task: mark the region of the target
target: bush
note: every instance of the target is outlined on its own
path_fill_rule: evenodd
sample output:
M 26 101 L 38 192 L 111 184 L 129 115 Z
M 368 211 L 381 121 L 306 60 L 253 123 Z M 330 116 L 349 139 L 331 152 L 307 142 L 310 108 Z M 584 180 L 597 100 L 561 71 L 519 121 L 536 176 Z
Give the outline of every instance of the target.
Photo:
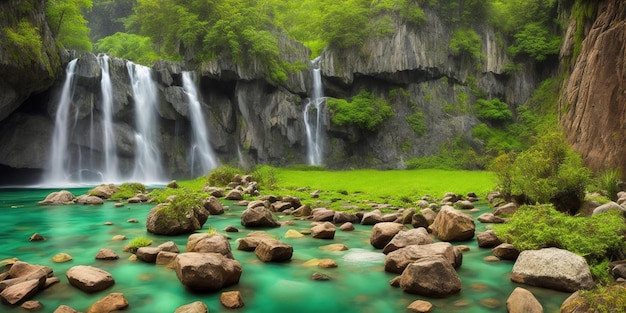
M 252 174 L 253 179 L 261 186 L 267 189 L 271 189 L 275 188 L 277 184 L 276 169 L 268 165 L 259 165 L 255 167 L 255 168 Z
M 143 184 L 139 183 L 134 183 L 124 183 L 117 187 L 116 192 L 111 195 L 110 199 L 114 200 L 127 199 L 131 198 L 140 193 L 146 193 L 146 188 Z
M 481 47 L 482 41 L 480 37 L 474 30 L 470 28 L 464 29 L 457 29 L 454 33 L 450 43 L 449 47 L 452 52 L 457 55 L 466 55 L 470 57 L 475 60 L 480 60 L 484 57 L 481 52 Z
M 612 201 L 617 201 L 617 194 L 620 190 L 618 185 L 621 180 L 621 171 L 618 167 L 613 169 L 608 169 L 601 172 L 598 176 L 596 180 L 596 187 L 600 192 L 606 196 Z
M 375 131 L 382 126 L 383 122 L 389 118 L 394 114 L 390 105 L 383 99 L 374 96 L 372 92 L 361 90 L 356 96 L 352 97 L 351 102 L 341 99 L 327 99 L 327 105 L 331 114 L 331 121 L 338 126 L 354 126 L 364 130 Z
M 142 247 L 146 247 L 151 245 L 153 241 L 151 239 L 144 237 L 137 237 L 132 240 L 124 247 L 124 251 L 130 252 L 132 253 L 136 253 L 137 249 Z
M 626 288 L 619 285 L 606 286 L 598 285 L 596 287 L 590 290 L 581 290 L 579 298 L 565 305 L 562 309 L 567 312 L 586 312 L 609 313 L 626 313 Z
M 612 211 L 587 217 L 575 217 L 566 215 L 557 211 L 550 205 L 527 206 L 521 207 L 512 215 L 507 223 L 495 225 L 493 229 L 499 238 L 511 244 L 520 251 L 540 249 L 546 247 L 556 247 L 564 249 L 585 257 L 591 265 L 605 258 L 607 254 L 624 246 L 623 235 L 626 230 L 626 224 L 620 212 Z
M 232 180 L 235 175 L 240 173 L 240 170 L 234 167 L 226 165 L 223 165 L 211 171 L 208 178 L 208 183 L 212 186 L 225 186 L 229 184 Z
M 491 100 L 481 99 L 477 100 L 474 106 L 476 110 L 478 118 L 486 120 L 493 122 L 504 122 L 508 121 L 512 119 L 512 113 L 509 108 L 507 104 L 501 101 L 497 98 Z

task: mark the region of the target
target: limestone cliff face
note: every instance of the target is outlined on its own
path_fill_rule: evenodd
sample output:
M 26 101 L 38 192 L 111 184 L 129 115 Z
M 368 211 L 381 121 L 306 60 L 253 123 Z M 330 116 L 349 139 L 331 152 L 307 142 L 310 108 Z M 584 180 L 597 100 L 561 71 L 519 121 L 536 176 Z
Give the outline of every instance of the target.
M 598 1 L 597 17 L 582 44 L 582 50 L 570 69 L 569 77 L 565 82 L 560 104 L 563 116 L 561 123 L 569 141 L 577 151 L 581 153 L 587 166 L 595 170 L 618 167 L 626 174 L 626 135 L 626 81 L 626 2 L 619 0 Z M 564 44 L 562 54 L 565 58 L 571 54 L 573 44 L 571 35 L 569 41 Z M 576 29 L 575 21 L 571 22 L 570 29 Z
M 45 11 L 45 0 L 8 0 L 0 2 L 0 10 L 2 14 L 0 20 L 0 122 L 18 108 L 32 94 L 44 91 L 50 87 L 61 72 L 61 57 L 62 53 L 58 48 L 46 20 Z M 35 29 L 41 40 L 41 51 L 31 51 L 24 47 L 10 43 L 6 31 L 10 30 L 16 31 L 19 24 L 26 22 Z M 29 59 L 37 53 L 41 56 Z

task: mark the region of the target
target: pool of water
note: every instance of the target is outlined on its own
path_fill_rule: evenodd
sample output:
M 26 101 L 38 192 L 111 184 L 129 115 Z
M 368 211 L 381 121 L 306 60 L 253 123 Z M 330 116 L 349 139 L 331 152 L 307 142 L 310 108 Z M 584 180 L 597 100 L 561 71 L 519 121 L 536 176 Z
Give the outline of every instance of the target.
M 294 225 L 265 230 L 295 248 L 291 262 L 277 264 L 260 262 L 252 252 L 237 251 L 235 240 L 252 232 L 240 225 L 239 215 L 245 208 L 228 203 L 230 209 L 223 215 L 210 217 L 201 232 L 212 228 L 220 231 L 229 224 L 241 229 L 240 233 L 229 233 L 234 256 L 244 267 L 239 284 L 221 290 L 240 290 L 246 306 L 238 310 L 226 310 L 219 302 L 220 293 L 198 294 L 189 292 L 180 284 L 173 270 L 160 266 L 127 260 L 130 254 L 121 251 L 128 240 L 141 236 L 153 239 L 154 246 L 173 239 L 184 253 L 187 236 L 158 236 L 148 233 L 145 228 L 145 220 L 151 204 L 128 204 L 116 209 L 111 201 L 99 206 L 68 205 L 40 206 L 36 203 L 55 190 L 35 189 L 0 189 L 0 260 L 15 257 L 29 263 L 50 266 L 61 282 L 37 294 L 33 299 L 43 303 L 45 312 L 51 312 L 63 303 L 83 312 L 95 301 L 112 292 L 122 292 L 129 302 L 128 312 L 172 312 L 179 306 L 196 301 L 203 301 L 212 313 L 219 312 L 354 312 L 405 312 L 408 305 L 419 298 L 434 303 L 437 312 L 506 312 L 505 301 L 515 287 L 521 286 L 510 281 L 509 274 L 514 262 L 486 263 L 483 258 L 491 254 L 490 249 L 479 249 L 475 240 L 459 243 L 470 247 L 470 251 L 464 253 L 463 265 L 458 270 L 464 288 L 459 294 L 443 299 L 432 299 L 405 293 L 401 289 L 390 287 L 389 282 L 395 275 L 384 272 L 384 255 L 369 244 L 370 226 L 357 225 L 354 232 L 337 232 L 334 240 L 313 239 L 309 236 L 297 239 L 283 238 L 288 229 L 302 230 L 310 228 L 310 221 L 295 221 Z M 67 269 L 77 265 L 92 265 L 110 272 L 116 281 L 113 287 L 95 294 L 87 294 L 69 285 L 65 276 Z M 538 288 L 522 286 L 532 291 L 544 307 L 544 312 L 558 312 L 561 303 L 569 294 Z M 338 268 L 325 269 L 308 266 L 304 263 L 315 258 L 331 258 L 338 264 Z M 116 261 L 99 261 L 94 258 L 100 248 L 112 248 L 121 258 Z M 335 252 L 323 251 L 319 247 L 334 243 L 342 243 L 350 247 L 347 251 Z M 54 263 L 50 258 L 61 252 L 70 254 L 74 259 L 66 263 Z M 332 277 L 330 281 L 314 281 L 309 278 L 316 271 Z M 0 304 L 0 312 L 22 312 L 21 308 Z M 29 237 L 36 232 L 42 234 L 47 240 L 40 242 L 30 242 Z M 126 235 L 127 241 L 111 241 L 113 235 Z M 88 189 L 71 189 L 73 194 L 80 195 Z M 477 222 L 478 231 L 485 230 L 485 225 Z M 281 221 L 290 220 L 291 216 L 279 216 Z M 137 219 L 140 223 L 127 223 L 128 219 Z M 490 210 L 484 205 L 482 211 Z

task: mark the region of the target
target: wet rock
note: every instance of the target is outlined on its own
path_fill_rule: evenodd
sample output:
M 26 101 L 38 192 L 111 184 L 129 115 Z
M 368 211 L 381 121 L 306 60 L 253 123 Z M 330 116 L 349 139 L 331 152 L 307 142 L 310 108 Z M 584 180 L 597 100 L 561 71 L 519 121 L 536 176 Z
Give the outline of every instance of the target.
M 78 313 L 80 312 L 66 305 L 61 305 L 52 313 Z
M 157 255 L 156 261 L 156 265 L 168 265 L 175 259 L 178 254 L 178 253 L 166 251 L 160 251 Z
M 236 201 L 243 200 L 243 192 L 237 189 L 231 189 L 225 197 L 226 200 L 232 200 Z
M 39 202 L 38 203 L 38 204 L 43 205 L 66 204 L 73 204 L 74 196 L 72 193 L 66 190 L 61 190 L 63 191 L 54 192 L 50 193 L 45 199 Z
M 303 234 L 295 230 L 291 229 L 290 229 L 285 233 L 284 238 L 292 239 L 303 238 L 304 236 Z
M 256 206 L 252 207 L 249 205 L 247 209 L 242 213 L 241 218 L 241 224 L 246 227 L 278 227 L 281 225 L 274 218 L 270 210 L 263 206 Z
M 30 311 L 37 311 L 43 309 L 43 305 L 41 302 L 37 301 L 30 300 L 23 303 L 20 307 L 25 310 Z
M 492 248 L 497 246 L 503 243 L 497 236 L 493 230 L 488 230 L 484 232 L 482 232 L 477 234 L 476 238 L 478 243 L 479 248 Z
M 187 252 L 178 255 L 174 261 L 174 269 L 179 280 L 183 285 L 195 291 L 206 292 L 216 291 L 224 287 L 227 287 L 238 283 L 241 276 L 242 270 L 241 264 L 237 261 L 226 257 L 218 253 L 208 253 Z
M 344 251 L 349 250 L 349 247 L 344 244 L 329 244 L 331 245 L 320 246 L 319 249 L 326 251 L 336 252 L 340 251 Z
M 73 259 L 69 254 L 65 253 L 58 253 L 52 257 L 52 261 L 56 263 L 62 263 L 71 261 Z
M 543 313 L 544 311 L 542 306 L 532 293 L 526 289 L 520 287 L 516 287 L 506 301 L 506 305 L 508 313 Z
M 263 262 L 283 262 L 287 261 L 291 259 L 293 254 L 293 247 L 290 245 L 281 242 L 277 240 L 265 240 L 260 242 L 254 251 L 256 256 Z
M 506 220 L 503 218 L 496 216 L 492 213 L 487 212 L 482 214 L 477 218 L 478 220 L 479 221 L 483 223 L 504 223 Z
M 517 259 L 520 253 L 517 249 L 515 249 L 513 245 L 507 243 L 503 243 L 499 245 L 492 249 L 492 253 L 496 256 L 501 259 L 508 260 L 513 260 L 513 261 Z
M 224 207 L 222 203 L 214 196 L 210 196 L 204 203 L 204 208 L 208 211 L 210 215 L 220 215 L 224 213 Z
M 226 232 L 239 232 L 239 229 L 236 227 L 232 225 L 229 225 L 227 226 L 223 229 L 225 233 Z
M 455 270 L 446 259 L 440 256 L 431 256 L 411 263 L 407 267 L 402 273 L 400 280 L 400 286 L 405 292 L 430 297 L 444 297 L 455 294 L 461 291 L 462 285 L 459 277 Z
M 487 256 L 483 258 L 483 261 L 490 263 L 500 262 L 500 260 L 497 256 L 491 255 L 492 256 Z
M 239 244 L 237 249 L 244 251 L 254 251 L 260 242 L 267 240 L 274 240 L 275 238 L 268 234 L 264 232 L 251 232 L 245 237 L 238 239 L 237 241 Z
M 140 222 L 136 219 L 129 219 L 128 218 L 127 223 L 138 223 Z
M 374 225 L 371 232 L 370 238 L 370 242 L 372 246 L 378 249 L 382 249 L 392 240 L 395 235 L 401 231 L 407 228 L 402 224 L 391 222 L 381 222 Z
M 113 236 L 111 240 L 116 241 L 122 241 L 127 239 L 128 238 L 124 235 L 117 235 Z
M 406 308 L 411 312 L 418 313 L 427 313 L 432 311 L 433 307 L 432 303 L 422 300 L 417 300 L 413 302 Z
M 98 300 L 94 303 L 87 309 L 86 313 L 103 313 L 116 312 L 123 309 L 127 308 L 129 305 L 128 301 L 125 296 L 121 293 L 112 293 Z
M 104 248 L 99 250 L 95 257 L 95 259 L 100 260 L 115 260 L 119 259 L 119 257 L 113 250 L 106 248 Z
M 321 259 L 320 261 L 319 259 L 318 267 L 323 268 L 334 268 L 338 267 L 338 265 L 334 260 L 330 259 Z
M 3 289 L 0 293 L 0 297 L 4 303 L 7 303 L 11 305 L 19 304 L 35 295 L 39 289 L 41 284 L 42 286 L 41 279 L 31 279 L 7 287 Z
M 114 285 L 115 282 L 110 273 L 98 268 L 90 266 L 79 265 L 71 268 L 66 272 L 66 276 L 70 284 L 80 290 L 88 293 L 92 293 L 104 290 Z
M 45 237 L 38 233 L 34 233 L 29 239 L 29 241 L 42 241 L 46 240 Z
M 243 307 L 244 305 L 243 299 L 241 293 L 238 291 L 230 291 L 226 292 L 223 292 L 220 296 L 220 303 L 225 307 L 229 309 L 237 309 Z
M 178 247 L 174 241 L 168 241 L 164 243 L 163 243 L 158 246 L 157 247 L 163 251 L 171 252 L 175 253 L 179 253 L 180 252 Z
M 380 210 L 377 209 L 370 212 L 365 213 L 362 218 L 361 220 L 361 224 L 364 225 L 374 225 L 383 221 L 383 216 Z
M 219 234 L 197 233 L 189 236 L 187 241 L 186 248 L 186 252 L 218 253 L 223 255 L 228 258 L 233 258 L 232 251 L 230 244 L 227 238 Z
M 317 272 L 315 272 L 311 275 L 311 279 L 317 281 L 326 281 L 331 280 L 331 277 L 325 274 Z
M 344 223 L 338 228 L 342 231 L 352 231 L 356 228 L 354 226 L 351 222 L 348 222 Z
M 454 247 L 449 242 L 436 242 L 436 243 L 421 245 L 412 245 L 390 252 L 385 259 L 385 271 L 392 273 L 402 273 L 409 264 L 416 261 L 433 256 L 441 256 L 454 268 L 460 267 L 462 263 L 462 254 L 457 254 Z
M 138 248 L 135 254 L 137 255 L 137 259 L 147 263 L 155 263 L 158 254 L 161 250 L 160 248 L 156 247 L 141 247 L 139 248 Z
M 325 208 L 316 208 L 311 211 L 311 218 L 313 221 L 324 222 L 332 222 L 336 213 L 334 210 L 332 210 Z
M 192 303 L 184 305 L 176 309 L 174 313 L 208 313 L 208 307 L 204 303 L 200 301 L 197 301 Z
M 475 228 L 474 219 L 471 215 L 461 212 L 449 206 L 443 206 L 432 224 L 429 228 L 437 238 L 443 241 L 459 241 L 468 240 L 474 237 Z
M 569 292 L 573 292 L 580 289 L 589 289 L 594 285 L 589 267 L 584 258 L 566 250 L 555 248 L 546 248 L 539 250 L 528 250 L 521 252 L 513 267 L 511 275 L 511 280 L 518 283 Z
M 313 238 L 320 239 L 334 239 L 334 234 L 335 236 L 336 229 L 335 225 L 329 222 L 326 222 L 319 224 L 311 228 L 311 234 Z
M 508 203 L 500 206 L 496 208 L 493 214 L 496 216 L 500 217 L 504 217 L 509 216 L 516 212 L 518 210 L 519 206 L 516 204 L 512 202 Z
M 102 198 L 95 196 L 85 195 L 81 195 L 75 199 L 76 204 L 91 205 L 100 205 L 104 204 L 104 200 Z
M 408 230 L 401 231 L 395 235 L 392 239 L 383 249 L 383 253 L 387 254 L 391 252 L 410 245 L 420 245 L 434 243 L 434 239 L 429 236 L 428 232 L 425 228 L 421 227 Z

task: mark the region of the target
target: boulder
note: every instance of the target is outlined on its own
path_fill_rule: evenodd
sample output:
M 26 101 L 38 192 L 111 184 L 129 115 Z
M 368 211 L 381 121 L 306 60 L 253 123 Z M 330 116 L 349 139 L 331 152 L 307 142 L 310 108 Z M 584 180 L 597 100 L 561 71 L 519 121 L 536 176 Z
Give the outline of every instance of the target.
M 40 279 L 31 279 L 7 287 L 3 289 L 0 293 L 0 297 L 4 303 L 9 303 L 7 304 L 13 305 L 21 303 L 35 295 L 39 289 L 42 284 Z
M 311 215 L 312 211 L 309 205 L 302 205 L 296 209 L 292 214 L 293 216 L 300 217 L 307 217 Z
M 227 287 L 238 283 L 242 272 L 242 266 L 238 261 L 228 258 L 218 253 L 208 253 L 188 252 L 177 255 L 173 263 L 176 274 L 180 282 L 185 286 L 196 291 L 216 291 L 224 287 Z
M 187 241 L 186 248 L 186 252 L 216 253 L 222 254 L 224 256 L 233 259 L 232 250 L 227 238 L 219 234 L 197 233 L 189 236 Z
M 37 204 L 44 205 L 67 204 L 73 204 L 74 199 L 74 195 L 70 192 L 66 190 L 61 190 L 63 191 L 54 192 L 50 193 L 45 199 L 39 202 Z
M 45 237 L 38 233 L 34 233 L 29 239 L 29 241 L 42 241 L 46 240 Z
M 352 223 L 360 223 L 359 217 L 354 213 L 352 213 L 341 211 L 337 211 L 334 215 L 332 222 L 335 224 L 341 224 L 349 222 Z
M 113 193 L 114 194 L 117 190 L 117 187 L 113 184 L 102 184 L 88 191 L 87 194 L 93 196 L 99 197 L 105 199 L 109 199 Z
M 66 272 L 66 277 L 71 285 L 85 292 L 92 293 L 104 290 L 114 285 L 115 282 L 111 274 L 101 269 L 90 266 L 79 265 L 71 268 Z
M 165 251 L 175 253 L 179 253 L 179 249 L 175 242 L 171 241 L 166 241 L 168 242 L 163 243 L 158 246 L 157 247 L 162 250 L 160 251 Z
M 128 301 L 125 296 L 121 293 L 112 293 L 98 300 L 94 303 L 87 309 L 86 313 L 102 313 L 117 312 L 128 307 L 129 305 Z
M 254 251 L 256 256 L 263 262 L 283 262 L 287 261 L 291 259 L 293 254 L 293 247 L 290 245 L 281 242 L 277 240 L 265 240 L 260 242 Z
M 246 227 L 278 227 L 281 225 L 274 218 L 270 210 L 263 206 L 256 206 L 252 207 L 249 205 L 247 209 L 242 212 L 241 217 L 241 224 Z
M 501 259 L 508 260 L 516 260 L 518 257 L 520 253 L 512 244 L 504 243 L 501 244 L 492 249 L 492 253 L 496 256 Z
M 592 215 L 594 215 L 606 212 L 613 210 L 618 211 L 622 213 L 622 215 L 626 216 L 626 207 L 625 207 L 614 202 L 609 202 L 599 206 L 594 209 Z
M 80 312 L 66 305 L 61 305 L 52 313 L 78 313 Z
M 20 307 L 25 310 L 30 311 L 37 311 L 43 309 L 43 305 L 41 302 L 32 300 L 28 300 L 30 301 L 25 301 Z
M 165 186 L 168 188 L 176 189 L 180 187 L 179 186 L 176 180 L 172 180 Z
M 443 241 L 461 241 L 468 240 L 474 237 L 475 229 L 474 218 L 470 215 L 457 210 L 449 206 L 443 206 L 432 224 L 429 228 L 437 238 Z
M 488 230 L 484 232 L 482 232 L 477 234 L 476 238 L 478 243 L 479 248 L 492 248 L 497 246 L 503 243 L 497 236 L 493 230 Z
M 342 231 L 351 231 L 355 230 L 353 223 L 349 222 L 345 222 L 347 223 L 344 223 L 338 228 Z
M 332 210 L 325 208 L 316 208 L 311 211 L 311 218 L 313 221 L 324 222 L 332 222 L 336 213 L 334 210 Z
M 292 203 L 290 202 L 282 201 L 278 201 L 271 204 L 270 207 L 273 212 L 282 212 L 286 210 L 290 209 L 294 207 Z
M 622 278 L 626 279 L 626 263 L 620 263 L 622 264 L 618 264 L 612 267 L 611 271 L 610 271 L 612 275 L 616 278 Z
M 519 206 L 512 202 L 507 203 L 496 208 L 493 214 L 496 216 L 500 217 L 504 217 L 509 216 L 516 212 L 518 210 Z
M 73 259 L 69 254 L 65 253 L 58 253 L 52 257 L 52 261 L 56 263 L 62 263 L 71 261 Z
M 496 216 L 492 213 L 488 212 L 482 214 L 477 218 L 478 220 L 479 221 L 483 223 L 503 223 L 506 221 L 505 219 L 498 216 Z
M 160 204 L 151 209 L 146 220 L 146 227 L 148 232 L 160 235 L 176 235 L 192 233 L 202 228 L 209 215 L 208 211 L 202 207 L 178 207 L 166 202 L 165 204 Z
M 292 239 L 303 238 L 304 236 L 304 235 L 296 230 L 292 229 L 290 229 L 285 233 L 284 238 Z
M 222 230 L 225 232 L 239 232 L 239 229 L 233 225 L 229 225 L 227 226 Z
M 245 237 L 238 239 L 237 241 L 239 244 L 237 249 L 244 251 L 254 251 L 259 243 L 265 240 L 274 240 L 274 237 L 264 232 L 251 232 Z
M 221 198 L 225 196 L 225 192 L 223 188 L 208 186 L 204 186 L 202 192 L 203 192 L 207 193 L 212 196 L 219 198 Z
M 512 269 L 511 278 L 513 282 L 568 292 L 573 292 L 580 289 L 590 289 L 594 284 L 588 264 L 584 258 L 566 250 L 555 248 L 546 248 L 538 250 L 528 250 L 521 252 Z
M 392 240 L 395 235 L 401 231 L 407 228 L 402 224 L 391 222 L 380 222 L 375 224 L 371 232 L 370 238 L 370 242 L 372 246 L 378 249 L 382 249 Z
M 391 252 L 410 245 L 418 245 L 429 244 L 434 243 L 434 239 L 430 236 L 425 228 L 421 227 L 408 230 L 401 231 L 395 235 L 392 239 L 388 244 L 384 246 L 383 251 L 384 254 L 387 254 Z
M 431 297 L 444 297 L 455 294 L 461 291 L 462 285 L 461 281 L 455 270 L 446 259 L 440 256 L 429 256 L 429 257 L 418 260 L 408 265 L 400 277 L 400 288 L 408 293 Z
M 155 263 L 158 254 L 161 250 L 160 248 L 156 247 L 141 247 L 137 249 L 136 253 L 137 259 L 147 263 Z
M 418 260 L 434 256 L 441 256 L 454 268 L 460 267 L 462 263 L 462 253 L 457 253 L 455 248 L 449 242 L 436 242 L 436 243 L 421 245 L 412 245 L 390 252 L 385 259 L 385 272 L 401 274 L 409 264 Z
M 520 287 L 516 287 L 506 301 L 506 304 L 508 313 L 544 313 L 543 308 L 539 301 L 537 300 L 531 292 L 526 289 Z
M 417 300 L 413 302 L 406 308 L 411 312 L 418 313 L 426 313 L 431 312 L 433 308 L 433 304 L 429 302 L 422 300 Z
M 335 236 L 336 229 L 335 225 L 330 222 L 325 222 L 317 225 L 311 228 L 311 234 L 313 238 L 320 239 L 334 239 L 334 234 Z
M 471 201 L 467 200 L 459 200 L 454 203 L 454 206 L 462 210 L 469 210 L 474 209 L 474 205 Z
M 166 251 L 160 251 L 157 255 L 156 261 L 156 265 L 167 265 L 171 263 L 176 257 L 178 253 Z
M 231 189 L 225 197 L 226 200 L 232 200 L 236 201 L 243 200 L 243 193 L 241 190 L 235 189 Z
M 361 220 L 361 224 L 364 225 L 374 225 L 383 221 L 383 216 L 380 210 L 376 209 L 376 210 L 371 211 L 364 214 Z
M 240 292 L 238 291 L 230 291 L 226 292 L 223 292 L 220 296 L 220 303 L 225 307 L 229 309 L 237 309 L 243 307 L 244 305 L 243 299 Z
M 210 196 L 204 203 L 204 208 L 208 211 L 210 215 L 220 215 L 224 213 L 224 207 L 222 203 L 214 196 Z
M 76 202 L 77 204 L 90 205 L 100 205 L 104 204 L 104 200 L 101 198 L 96 196 L 86 195 L 82 195 L 76 198 Z
M 208 307 L 204 303 L 200 301 L 197 301 L 192 303 L 181 306 L 174 311 L 174 313 L 208 313 Z

